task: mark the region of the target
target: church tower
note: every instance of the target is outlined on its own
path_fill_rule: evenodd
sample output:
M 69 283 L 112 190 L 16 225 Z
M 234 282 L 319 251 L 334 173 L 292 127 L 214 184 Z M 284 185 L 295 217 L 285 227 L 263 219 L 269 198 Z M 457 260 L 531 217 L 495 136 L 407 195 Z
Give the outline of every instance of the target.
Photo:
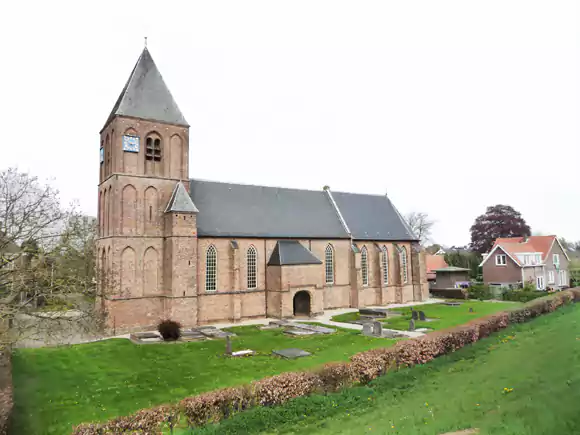
M 184 326 L 197 324 L 196 254 L 197 250 L 196 208 L 189 195 L 189 126 L 172 96 L 147 48 L 145 48 L 136 63 L 100 134 L 99 220 L 98 257 L 100 306 L 105 314 L 106 328 L 115 332 L 155 327 L 159 320 L 167 318 L 181 322 Z

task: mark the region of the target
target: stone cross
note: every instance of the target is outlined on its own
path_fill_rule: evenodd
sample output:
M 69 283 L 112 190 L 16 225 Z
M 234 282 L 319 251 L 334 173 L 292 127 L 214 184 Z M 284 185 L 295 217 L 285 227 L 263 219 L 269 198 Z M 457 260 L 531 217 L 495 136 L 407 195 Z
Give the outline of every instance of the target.
M 409 323 L 409 331 L 415 331 L 415 322 L 412 318 L 411 321 Z
M 225 338 L 226 342 L 226 347 L 225 354 L 229 356 L 232 354 L 232 348 L 231 339 L 229 335 L 228 334 Z
M 424 312 L 423 311 L 419 311 L 419 320 L 424 321 L 426 320 L 426 317 Z

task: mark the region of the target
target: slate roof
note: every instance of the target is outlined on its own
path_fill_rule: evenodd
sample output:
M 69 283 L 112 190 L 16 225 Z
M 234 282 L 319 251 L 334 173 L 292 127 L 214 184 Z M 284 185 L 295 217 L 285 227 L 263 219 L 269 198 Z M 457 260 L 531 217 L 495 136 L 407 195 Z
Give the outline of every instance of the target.
M 196 213 L 199 211 L 196 207 L 191 198 L 187 192 L 182 182 L 178 182 L 175 187 L 169 202 L 165 210 L 166 213 L 176 212 L 183 213 Z
M 404 241 L 417 240 L 409 227 L 387 196 L 357 194 L 340 192 L 332 192 L 332 196 L 346 223 L 351 232 L 353 238 L 357 240 L 375 240 Z
M 105 126 L 117 115 L 123 115 L 173 124 L 188 126 L 187 122 L 173 98 L 147 48 L 144 48 L 131 74 L 111 112 Z
M 280 266 L 287 265 L 299 265 L 322 264 L 322 261 L 317 258 L 314 254 L 297 241 L 286 240 L 282 240 L 277 242 L 268 262 L 268 265 Z
M 190 180 L 190 196 L 199 210 L 197 222 L 199 236 L 233 237 L 331 239 L 349 238 L 340 221 L 334 208 L 325 192 L 227 183 L 197 180 Z

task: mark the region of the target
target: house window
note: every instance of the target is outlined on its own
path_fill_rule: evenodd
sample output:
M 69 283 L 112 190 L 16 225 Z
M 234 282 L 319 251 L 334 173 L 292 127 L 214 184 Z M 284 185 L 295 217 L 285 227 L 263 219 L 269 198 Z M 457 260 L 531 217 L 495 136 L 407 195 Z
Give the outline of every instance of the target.
M 496 261 L 496 265 L 503 266 L 503 265 L 507 265 L 507 258 L 505 254 L 499 254 L 495 256 Z
M 362 246 L 364 247 L 361 250 L 361 262 L 362 282 L 363 286 L 368 286 L 369 281 L 368 272 L 368 255 L 366 246 Z
M 388 285 L 388 271 L 389 273 L 388 264 L 388 252 L 386 246 L 383 246 L 382 249 L 381 258 L 383 273 L 383 283 L 384 285 Z
M 405 247 L 403 247 L 401 253 L 400 252 L 401 266 L 401 278 L 403 283 L 406 284 L 408 281 L 408 274 L 407 255 L 407 251 Z
M 212 292 L 217 290 L 217 251 L 214 245 L 210 245 L 206 253 L 206 291 Z
M 548 271 L 548 284 L 555 284 L 555 274 L 553 270 L 549 270 L 551 271 Z
M 562 286 L 566 286 L 568 285 L 567 281 L 566 272 L 565 270 L 561 270 L 560 272 L 559 270 L 559 285 Z
M 539 290 L 543 290 L 544 288 L 544 277 L 542 276 L 538 276 L 536 277 L 537 283 L 537 289 Z
M 559 254 L 553 254 L 553 263 L 555 266 L 559 266 Z
M 247 252 L 247 289 L 253 289 L 257 288 L 257 251 L 254 246 L 250 246 Z
M 325 280 L 326 284 L 334 284 L 334 251 L 332 245 L 328 244 L 325 251 Z
M 541 254 L 535 254 L 535 262 L 538 264 L 540 264 L 542 260 L 541 259 Z
M 146 140 L 146 152 L 145 156 L 146 160 L 154 161 L 158 162 L 161 161 L 161 141 L 158 137 L 150 136 Z

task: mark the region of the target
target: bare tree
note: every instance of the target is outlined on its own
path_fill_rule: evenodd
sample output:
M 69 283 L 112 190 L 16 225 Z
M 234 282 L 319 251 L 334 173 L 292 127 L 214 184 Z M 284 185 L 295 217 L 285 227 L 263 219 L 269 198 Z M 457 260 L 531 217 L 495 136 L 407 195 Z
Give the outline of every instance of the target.
M 37 178 L 12 168 L 0 173 L 0 347 L 23 338 L 46 337 L 52 333 L 52 325 L 60 325 L 64 322 L 81 325 L 84 319 L 94 316 L 92 299 L 95 295 L 95 219 L 81 217 L 72 206 L 66 209 L 61 207 L 58 192 L 48 184 L 42 185 Z
M 421 244 L 423 245 L 429 241 L 431 235 L 431 231 L 434 224 L 434 221 L 430 219 L 427 213 L 421 212 L 411 212 L 406 215 L 406 219 L 408 224 L 411 228 L 416 237 L 419 239 Z

